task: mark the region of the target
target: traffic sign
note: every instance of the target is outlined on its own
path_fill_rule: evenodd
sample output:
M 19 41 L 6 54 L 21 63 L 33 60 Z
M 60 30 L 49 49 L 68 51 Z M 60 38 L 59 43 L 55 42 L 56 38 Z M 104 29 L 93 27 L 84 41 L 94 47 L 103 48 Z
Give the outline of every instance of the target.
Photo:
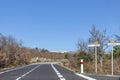
M 120 45 L 120 43 L 108 43 L 108 45 L 115 46 L 116 45 Z
M 88 45 L 88 47 L 95 47 L 95 71 L 97 74 L 97 47 L 101 46 L 100 45 L 96 40 L 93 44 Z
M 94 44 L 97 45 L 98 43 L 98 41 L 95 41 Z
M 110 43 L 115 43 L 115 41 L 114 40 L 110 40 Z
M 101 45 L 99 44 L 92 44 L 88 45 L 88 47 L 99 47 Z
M 114 40 L 110 40 L 110 43 L 107 44 L 110 46 L 112 46 L 112 50 L 111 59 L 111 73 L 113 76 L 113 50 L 114 46 L 120 45 L 120 43 L 115 43 L 115 41 Z

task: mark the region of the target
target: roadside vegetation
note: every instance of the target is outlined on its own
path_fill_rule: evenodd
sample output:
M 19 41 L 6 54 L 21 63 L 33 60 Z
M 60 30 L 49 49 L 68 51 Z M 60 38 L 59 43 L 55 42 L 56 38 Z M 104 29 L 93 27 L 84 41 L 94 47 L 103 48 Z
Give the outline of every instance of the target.
M 77 44 L 78 49 L 79 50 L 75 52 L 77 53 L 71 54 L 70 53 L 68 59 L 69 63 L 68 67 L 72 69 L 74 69 L 74 71 L 80 72 L 80 59 L 83 59 L 84 61 L 84 72 L 89 73 L 95 73 L 95 51 L 94 49 L 96 48 L 88 48 L 88 44 L 95 44 L 93 43 L 97 41 L 101 46 L 97 48 L 97 57 L 98 57 L 97 59 L 98 63 L 97 61 L 98 69 L 98 74 L 111 74 L 111 47 L 108 46 L 108 44 L 111 39 L 111 37 L 110 37 L 111 35 L 107 35 L 107 31 L 105 30 L 101 31 L 97 29 L 96 28 L 94 24 L 92 28 L 90 29 L 92 30 L 89 30 L 90 35 L 88 39 L 86 40 L 80 39 Z M 114 54 L 113 58 L 114 56 L 114 74 L 119 75 L 120 75 L 120 46 L 115 46 L 114 49 L 113 53 L 114 52 L 113 56 Z M 114 38 L 115 40 L 115 42 L 120 42 L 120 36 L 116 34 L 114 35 L 112 35 L 112 37 L 116 37 Z
M 57 61 L 62 63 L 60 64 L 76 72 L 80 72 L 80 59 L 83 59 L 84 61 L 84 72 L 89 73 L 95 73 L 95 67 L 94 50 L 95 52 L 94 48 L 88 48 L 87 45 L 89 44 L 93 44 L 93 42 L 98 41 L 98 42 L 101 46 L 97 48 L 98 62 L 98 73 L 101 74 L 111 74 L 111 52 L 108 48 L 108 43 L 111 39 L 111 35 L 107 35 L 107 31 L 105 30 L 102 31 L 98 30 L 93 24 L 93 27 L 89 31 L 90 35 L 88 39 L 86 40 L 80 39 L 77 43 L 78 50 L 76 52 L 72 53 L 67 52 L 63 53 L 50 52 L 46 49 L 32 48 L 30 48 L 23 46 L 21 41 L 17 41 L 14 37 L 10 36 L 5 36 L 1 34 L 0 35 L 0 68 L 9 68 L 11 67 L 25 65 L 30 64 L 34 62 L 52 62 Z M 114 74 L 119 75 L 120 75 L 120 46 L 115 46 L 114 49 Z M 116 34 L 114 35 L 113 35 L 116 42 L 120 42 L 120 36 Z

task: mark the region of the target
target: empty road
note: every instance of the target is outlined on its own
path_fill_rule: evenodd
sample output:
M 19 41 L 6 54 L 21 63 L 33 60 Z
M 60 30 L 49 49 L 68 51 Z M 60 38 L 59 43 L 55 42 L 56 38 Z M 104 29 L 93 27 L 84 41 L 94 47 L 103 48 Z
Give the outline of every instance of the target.
M 95 79 L 96 77 L 88 75 L 87 76 L 87 77 L 81 74 L 76 74 L 62 67 L 55 64 L 31 64 L 33 65 L 29 65 L 22 67 L 20 67 L 8 70 L 0 71 L 0 80 L 98 80 L 100 79 Z M 107 80 L 110 80 L 106 78 L 104 78 Z
M 17 68 L 9 70 L 3 71 L 0 72 L 0 80 L 87 80 L 76 75 L 72 72 L 65 69 L 57 65 L 49 64 L 33 64 L 35 65 L 31 65 Z

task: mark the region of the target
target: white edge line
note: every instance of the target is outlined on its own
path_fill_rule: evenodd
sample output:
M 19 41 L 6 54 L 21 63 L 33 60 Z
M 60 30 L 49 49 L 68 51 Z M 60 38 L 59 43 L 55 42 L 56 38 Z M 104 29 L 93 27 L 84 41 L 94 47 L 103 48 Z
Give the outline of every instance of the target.
M 12 71 L 24 68 L 30 66 L 32 64 L 21 67 L 8 70 L 1 72 L 0 73 L 1 74 Z
M 35 67 L 26 73 L 22 75 L 22 76 L 17 78 L 16 80 L 19 80 L 23 77 L 27 75 L 39 67 L 41 65 L 39 65 Z
M 75 74 L 88 80 L 97 80 L 95 79 L 90 77 L 77 73 L 75 73 Z

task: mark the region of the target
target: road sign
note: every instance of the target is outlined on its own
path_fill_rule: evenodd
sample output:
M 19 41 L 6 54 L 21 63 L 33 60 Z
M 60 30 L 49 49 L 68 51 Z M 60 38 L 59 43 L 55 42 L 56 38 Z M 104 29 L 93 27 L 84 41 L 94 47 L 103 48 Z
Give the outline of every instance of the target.
M 110 40 L 110 43 L 115 43 L 115 41 L 114 40 Z
M 109 46 L 113 46 L 120 45 L 120 43 L 108 43 Z
M 95 44 L 91 44 L 87 46 L 90 47 L 95 47 L 95 71 L 97 74 L 97 47 L 101 46 L 100 45 L 96 40 L 94 43 Z
M 88 45 L 88 47 L 99 47 L 101 45 L 99 44 L 92 44 Z
M 92 44 L 88 45 L 88 47 L 99 47 L 101 45 L 96 41 Z
M 120 43 L 115 43 L 115 41 L 114 40 L 110 40 L 110 43 L 107 44 L 110 46 L 112 46 L 112 50 L 111 59 L 111 73 L 113 76 L 113 50 L 114 46 L 120 45 Z
M 98 41 L 95 41 L 94 44 L 97 45 L 98 43 Z

